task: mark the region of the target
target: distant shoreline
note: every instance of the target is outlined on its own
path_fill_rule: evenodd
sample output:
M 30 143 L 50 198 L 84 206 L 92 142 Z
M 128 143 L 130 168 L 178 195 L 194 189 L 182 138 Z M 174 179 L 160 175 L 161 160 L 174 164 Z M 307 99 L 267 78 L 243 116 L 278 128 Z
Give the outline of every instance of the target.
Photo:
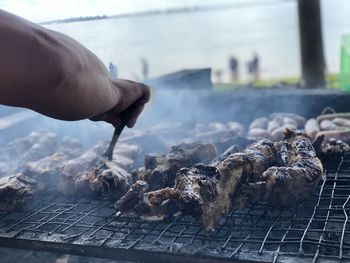
M 66 19 L 55 20 L 51 21 L 46 21 L 38 24 L 44 25 L 57 24 L 65 23 L 82 22 L 86 21 L 107 19 L 114 18 L 136 17 L 143 16 L 149 16 L 167 14 L 183 13 L 192 12 L 202 11 L 223 9 L 232 8 L 241 8 L 254 6 L 265 5 L 269 5 L 278 3 L 278 4 L 282 3 L 279 1 L 275 1 L 277 2 L 263 3 L 255 2 L 247 3 L 231 4 L 227 4 L 204 6 L 183 7 L 160 10 L 153 10 L 133 13 L 129 13 L 116 15 L 109 15 L 111 16 L 104 15 L 94 16 L 78 17 L 74 17 Z M 295 0 L 284 0 L 284 2 L 290 2 Z
M 201 10 L 208 9 L 210 8 L 202 7 L 194 7 L 186 8 L 188 7 L 184 8 L 177 8 L 162 10 L 154 10 L 141 12 L 116 15 L 106 16 L 108 15 L 97 16 L 75 17 L 70 18 L 43 22 L 39 23 L 42 25 L 57 24 L 66 23 L 81 22 L 94 20 L 98 20 L 114 18 L 134 17 L 141 16 L 148 16 L 164 14 L 178 13 L 189 12 L 199 11 Z

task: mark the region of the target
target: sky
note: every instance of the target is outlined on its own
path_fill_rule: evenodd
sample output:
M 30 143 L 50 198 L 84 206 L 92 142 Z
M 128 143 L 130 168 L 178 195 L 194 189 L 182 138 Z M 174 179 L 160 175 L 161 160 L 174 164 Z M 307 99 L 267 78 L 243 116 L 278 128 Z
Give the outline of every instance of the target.
M 151 10 L 159 10 L 180 7 L 205 6 L 211 5 L 235 3 L 260 2 L 271 2 L 271 0 L 60 0 L 56 1 L 48 0 L 0 0 L 0 8 L 7 11 L 23 17 L 34 22 L 42 22 L 68 18 L 84 16 L 109 15 L 113 15 L 137 12 Z

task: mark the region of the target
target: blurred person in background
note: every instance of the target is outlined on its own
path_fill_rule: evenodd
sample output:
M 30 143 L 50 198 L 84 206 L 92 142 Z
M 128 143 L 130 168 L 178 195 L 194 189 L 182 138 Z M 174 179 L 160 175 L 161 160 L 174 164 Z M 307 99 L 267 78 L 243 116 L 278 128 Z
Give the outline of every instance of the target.
M 142 74 L 143 80 L 147 80 L 148 79 L 149 69 L 149 65 L 148 61 L 144 58 L 142 58 L 140 59 L 142 68 Z
M 131 81 L 111 78 L 107 69 L 99 58 L 89 50 L 73 39 L 61 33 L 47 29 L 10 13 L 0 10 L 0 103 L 5 105 L 28 108 L 50 117 L 63 120 L 79 120 L 87 118 L 96 121 L 106 121 L 117 127 L 124 121 L 129 128 L 134 126 L 139 115 L 150 98 L 150 89 L 146 85 Z
M 220 83 L 218 84 L 222 83 L 222 77 L 223 71 L 220 69 L 219 69 L 214 72 L 216 81 L 216 83 Z
M 113 79 L 117 79 L 118 75 L 118 71 L 116 66 L 111 62 L 109 62 L 108 69 L 109 69 L 110 77 Z
M 256 52 L 255 54 L 254 52 L 252 60 L 247 62 L 248 73 L 252 82 L 258 81 L 260 78 L 260 65 L 259 58 Z
M 237 58 L 236 58 L 232 56 L 229 59 L 229 66 L 231 82 L 233 82 L 233 83 L 238 81 L 238 62 Z

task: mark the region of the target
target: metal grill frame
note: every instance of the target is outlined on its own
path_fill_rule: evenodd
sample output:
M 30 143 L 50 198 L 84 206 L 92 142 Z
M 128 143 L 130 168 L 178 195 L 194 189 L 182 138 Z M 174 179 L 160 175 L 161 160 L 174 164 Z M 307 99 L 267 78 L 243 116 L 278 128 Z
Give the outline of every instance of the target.
M 55 194 L 47 194 L 35 197 L 24 206 L 11 213 L 0 214 L 0 246 L 108 258 L 119 260 L 150 262 L 282 262 L 327 262 L 350 261 L 350 226 L 348 225 L 350 209 L 350 154 L 325 161 L 325 179 L 309 202 L 292 209 L 274 209 L 258 202 L 247 209 L 233 210 L 221 220 L 215 231 L 209 234 L 204 231 L 199 221 L 189 216 L 166 220 L 162 222 L 147 222 L 129 215 L 116 215 L 113 202 L 101 197 L 89 199 L 66 198 Z

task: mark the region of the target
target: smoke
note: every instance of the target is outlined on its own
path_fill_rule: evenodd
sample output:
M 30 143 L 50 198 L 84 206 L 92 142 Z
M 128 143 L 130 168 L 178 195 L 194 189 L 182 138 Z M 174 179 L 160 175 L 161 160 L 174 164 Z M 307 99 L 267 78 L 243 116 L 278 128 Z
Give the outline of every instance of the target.
M 202 123 L 219 122 L 226 123 L 230 121 L 236 121 L 241 123 L 247 128 L 255 118 L 266 116 L 276 112 L 290 112 L 309 118 L 319 115 L 325 107 L 330 106 L 339 112 L 348 111 L 348 97 L 331 90 L 305 90 L 295 87 L 277 87 L 266 89 L 248 87 L 224 91 L 217 91 L 211 86 L 209 69 L 202 69 L 177 72 L 148 82 L 152 89 L 151 101 L 147 104 L 134 129 L 125 129 L 121 138 L 129 136 L 139 131 L 146 131 L 151 130 L 155 135 L 163 128 L 169 131 L 164 139 L 169 142 L 174 138 L 180 138 L 186 129 L 192 129 L 198 124 Z M 60 137 L 67 137 L 75 139 L 87 147 L 93 145 L 98 141 L 110 139 L 114 129 L 110 124 L 102 122 L 93 122 L 89 120 L 77 121 L 64 121 L 52 119 L 29 110 L 0 106 L 0 146 L 15 138 L 25 136 L 34 130 L 45 130 L 55 133 Z M 1 122 L 10 114 L 15 114 L 20 121 L 13 123 L 9 126 L 2 126 Z M 19 111 L 23 112 L 24 118 L 18 115 Z

